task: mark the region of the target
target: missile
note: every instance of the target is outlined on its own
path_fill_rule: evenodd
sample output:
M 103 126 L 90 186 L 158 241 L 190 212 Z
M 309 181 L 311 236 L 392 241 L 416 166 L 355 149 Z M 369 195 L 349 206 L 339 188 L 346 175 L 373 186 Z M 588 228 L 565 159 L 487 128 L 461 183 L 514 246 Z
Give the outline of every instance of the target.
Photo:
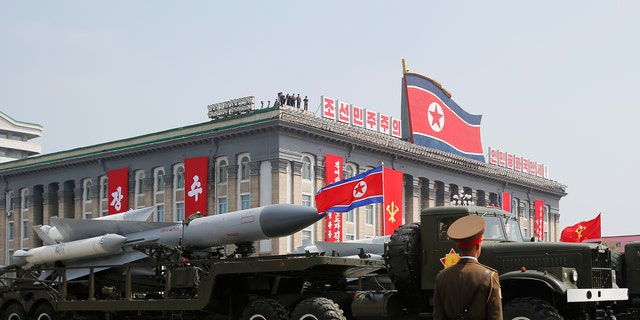
M 156 208 L 154 207 L 139 208 L 141 209 L 130 210 L 126 212 L 119 213 L 91 219 L 92 220 L 126 221 L 145 221 L 155 212 Z M 35 226 L 34 229 L 38 235 L 45 244 L 51 244 L 64 241 L 79 240 L 77 239 L 67 238 L 54 226 L 42 225 L 44 226 Z M 87 225 L 83 228 L 93 228 L 93 230 L 85 230 L 84 233 L 88 232 L 96 236 L 107 233 L 107 231 L 100 229 L 100 227 L 94 227 L 91 225 Z M 59 219 L 56 216 L 53 220 Z
M 276 204 L 266 206 L 197 218 L 187 224 L 179 223 L 164 227 L 127 235 L 130 241 L 137 239 L 144 241 L 157 238 L 157 242 L 169 245 L 182 245 L 189 248 L 205 248 L 275 238 L 290 235 L 316 222 L 324 216 L 318 213 L 316 208 L 289 204 Z
M 106 235 L 85 239 L 33 248 L 26 250 L 18 250 L 13 254 L 14 264 L 21 266 L 29 266 L 48 263 L 65 260 L 84 259 L 101 256 L 115 254 L 121 251 L 123 245 L 127 239 L 126 237 L 114 234 L 106 234 Z
M 290 235 L 320 220 L 325 214 L 318 214 L 317 208 L 288 204 L 276 204 L 261 207 L 196 218 L 190 221 L 180 222 L 158 222 L 92 219 L 74 219 L 52 218 L 51 222 L 62 237 L 71 241 L 26 250 L 18 250 L 14 255 L 14 262 L 19 265 L 30 265 L 45 264 L 65 260 L 76 260 L 69 266 L 82 267 L 96 265 L 117 265 L 139 260 L 145 257 L 140 251 L 130 249 L 133 245 L 145 243 L 159 243 L 169 246 L 182 246 L 186 248 L 199 249 L 249 242 Z M 76 278 L 89 273 L 75 269 L 72 278 Z M 47 236 L 39 232 L 40 237 Z M 37 226 L 36 231 L 42 229 Z M 61 249 L 64 254 L 60 254 Z M 87 259 L 93 257 L 99 258 Z

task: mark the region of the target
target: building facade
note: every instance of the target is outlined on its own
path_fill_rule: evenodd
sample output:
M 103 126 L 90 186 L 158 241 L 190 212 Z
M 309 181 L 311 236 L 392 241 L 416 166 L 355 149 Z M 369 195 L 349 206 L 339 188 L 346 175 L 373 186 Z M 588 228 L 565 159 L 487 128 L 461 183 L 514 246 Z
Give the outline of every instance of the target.
M 29 140 L 40 137 L 42 133 L 42 126 L 35 124 L 15 120 L 9 116 L 1 112 L 0 113 L 0 162 L 4 162 L 26 158 L 30 156 L 41 154 L 41 146 Z
M 81 219 L 88 219 L 106 215 L 108 206 L 107 173 L 111 170 L 127 167 L 129 180 L 128 207 L 135 208 L 153 206 L 157 208 L 154 221 L 182 221 L 185 216 L 185 158 L 207 157 L 209 165 L 207 181 L 208 215 L 279 203 L 315 206 L 314 194 L 324 185 L 325 156 L 329 154 L 343 157 L 345 178 L 381 165 L 402 171 L 404 176 L 403 205 L 403 223 L 418 222 L 421 210 L 429 207 L 450 205 L 457 194 L 470 195 L 472 203 L 483 206 L 498 205 L 500 192 L 509 191 L 512 196 L 512 211 L 520 220 L 524 237 L 531 237 L 533 226 L 533 201 L 544 201 L 544 241 L 558 241 L 559 235 L 560 199 L 566 195 L 566 187 L 555 181 L 526 174 L 416 145 L 384 134 L 317 117 L 312 112 L 285 106 L 277 106 L 218 118 L 207 122 L 136 137 L 0 164 L 0 185 L 6 193 L 0 200 L 1 245 L 5 248 L 2 260 L 9 265 L 14 251 L 43 245 L 31 227 L 48 223 L 51 216 Z M 381 204 L 373 204 L 342 215 L 343 240 L 370 238 L 381 235 L 383 226 Z M 323 220 L 287 237 L 256 242 L 257 254 L 283 254 L 324 239 L 325 224 Z

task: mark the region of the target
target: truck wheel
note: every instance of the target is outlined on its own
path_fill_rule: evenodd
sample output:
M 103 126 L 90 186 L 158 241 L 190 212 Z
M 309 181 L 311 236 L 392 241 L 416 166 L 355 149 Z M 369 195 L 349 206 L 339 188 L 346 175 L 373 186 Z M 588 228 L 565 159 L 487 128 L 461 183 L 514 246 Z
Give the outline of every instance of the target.
M 506 305 L 503 310 L 503 317 L 505 320 L 509 319 L 514 320 L 561 320 L 564 318 L 558 313 L 556 308 L 550 305 L 545 301 L 540 299 L 528 297 L 514 299 Z
M 57 319 L 55 316 L 54 310 L 53 309 L 49 303 L 42 303 L 37 307 L 35 308 L 32 319 L 35 320 L 53 320 Z
M 387 252 L 385 259 L 388 274 L 399 292 L 411 294 L 416 294 L 420 292 L 421 280 L 421 268 L 422 264 L 420 260 L 421 253 L 420 240 L 420 224 L 416 223 L 408 223 L 396 229 L 390 239 Z
M 312 297 L 314 298 L 309 298 L 302 301 L 293 309 L 290 320 L 346 320 L 343 310 L 335 302 L 330 299 L 322 297 Z
M 19 303 L 15 303 L 10 304 L 2 313 L 0 317 L 1 320 L 25 320 L 27 319 L 25 310 L 22 307 Z
M 244 309 L 242 314 L 239 320 L 288 320 L 287 313 L 283 306 L 277 301 L 273 299 L 258 299 L 253 301 Z

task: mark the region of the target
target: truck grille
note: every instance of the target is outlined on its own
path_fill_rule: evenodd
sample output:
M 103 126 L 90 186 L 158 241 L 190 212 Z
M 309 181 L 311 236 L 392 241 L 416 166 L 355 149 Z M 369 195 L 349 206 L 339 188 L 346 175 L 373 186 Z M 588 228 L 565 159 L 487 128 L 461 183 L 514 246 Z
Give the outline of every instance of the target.
M 602 249 L 602 247 L 592 249 L 592 259 L 591 282 L 591 286 L 594 288 L 612 288 L 611 269 L 611 257 L 610 250 L 607 248 Z

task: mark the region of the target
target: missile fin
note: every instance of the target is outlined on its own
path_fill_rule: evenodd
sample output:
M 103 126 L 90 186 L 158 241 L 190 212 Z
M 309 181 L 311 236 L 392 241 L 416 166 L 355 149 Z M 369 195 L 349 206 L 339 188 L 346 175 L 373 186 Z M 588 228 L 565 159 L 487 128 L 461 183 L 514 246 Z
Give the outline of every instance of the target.
M 34 230 L 38 236 L 43 242 L 46 245 L 50 245 L 58 243 L 50 237 L 42 228 L 42 225 L 33 226 L 33 228 Z
M 108 233 L 112 233 L 126 236 L 127 234 L 177 225 L 175 222 L 152 222 L 142 221 L 120 220 L 104 220 L 68 219 L 56 217 L 51 217 L 51 225 L 55 227 L 64 238 L 65 241 L 70 241 L 93 237 Z

